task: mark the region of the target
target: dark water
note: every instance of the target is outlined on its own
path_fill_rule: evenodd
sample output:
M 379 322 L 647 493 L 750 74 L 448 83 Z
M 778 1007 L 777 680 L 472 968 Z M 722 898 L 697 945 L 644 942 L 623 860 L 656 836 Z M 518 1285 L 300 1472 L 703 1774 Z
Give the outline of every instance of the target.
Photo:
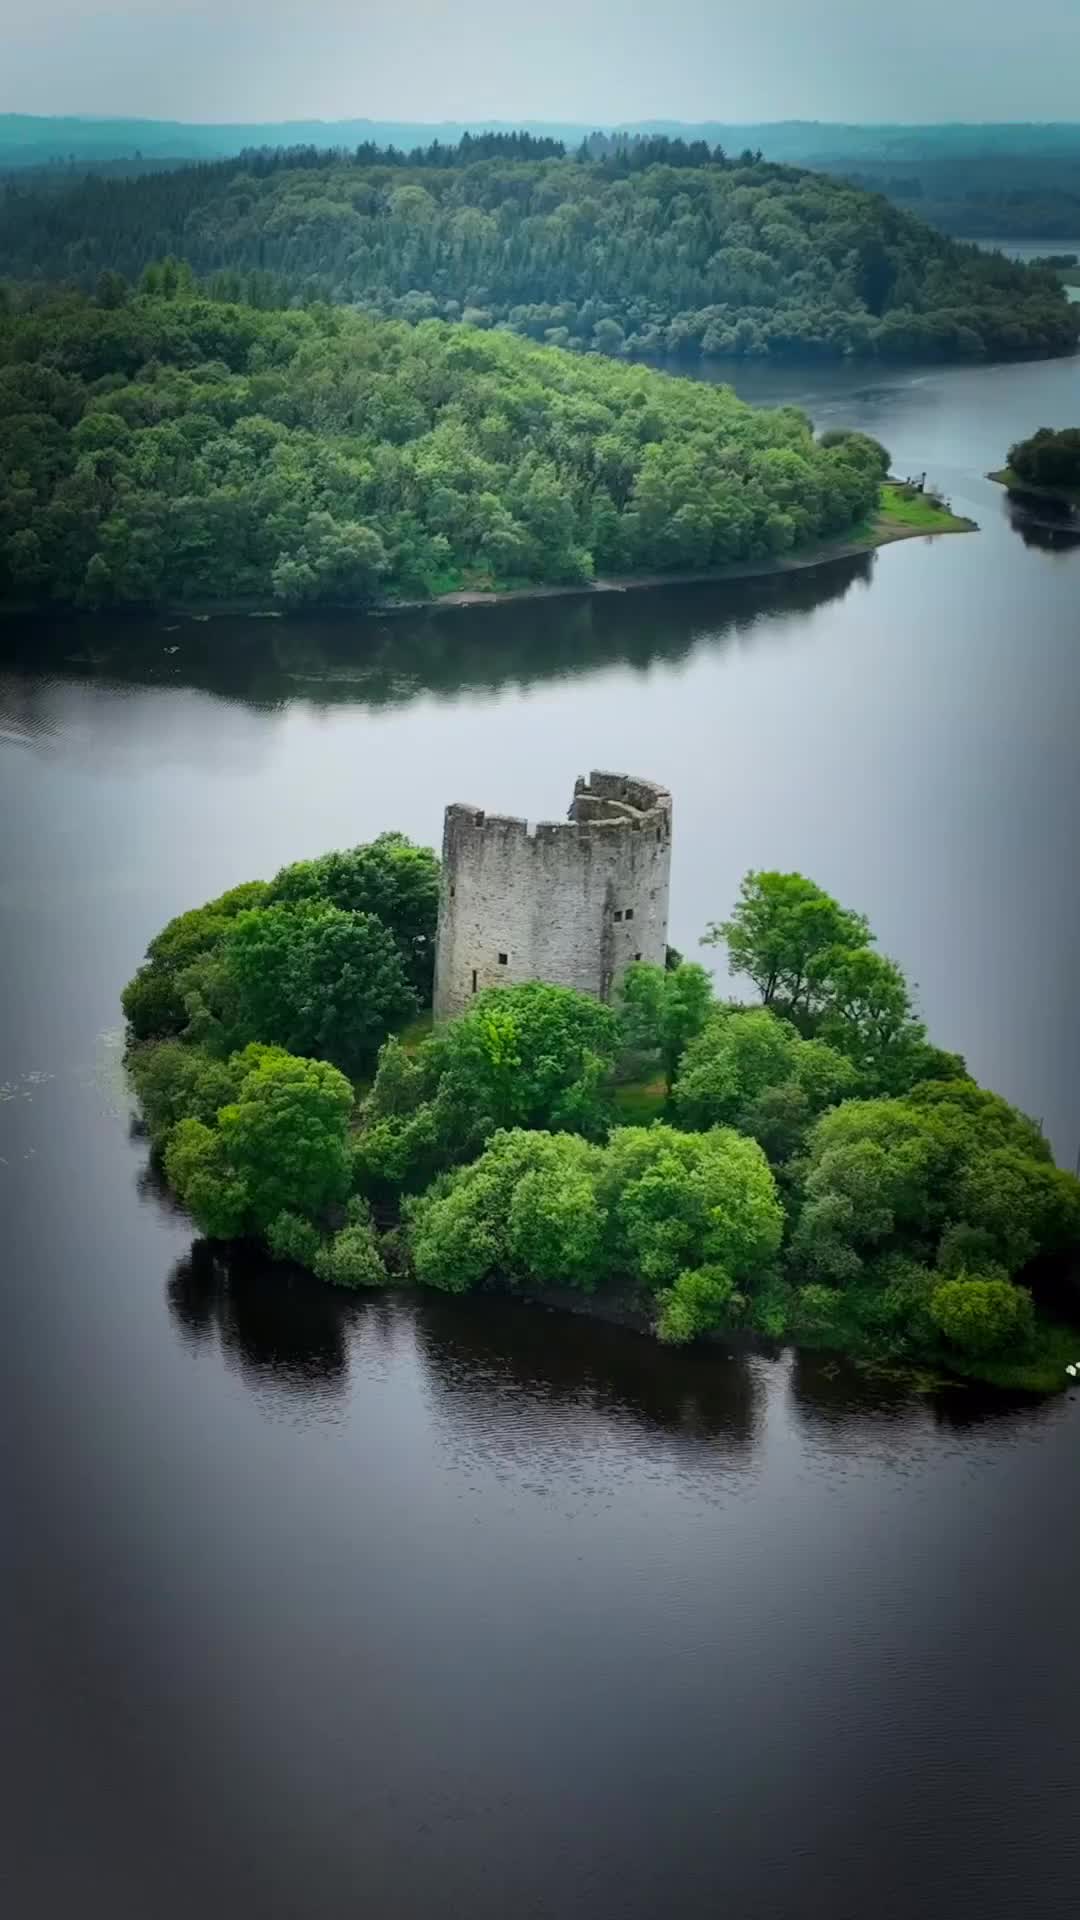
M 1080 418 L 1080 362 L 888 379 L 757 380 L 826 420 L 862 423 L 983 523 L 980 537 L 906 545 L 788 581 L 338 625 L 119 623 L 4 635 L 1 685 L 0 1184 L 7 1226 L 0 1390 L 5 1563 L 0 1598 L 8 1754 L 0 1880 L 21 1915 L 460 1916 L 876 1916 L 1072 1914 L 1080 1875 L 1078 1402 L 1017 1408 L 964 1391 L 930 1400 L 806 1359 L 668 1355 L 629 1334 L 498 1303 L 347 1299 L 257 1268 L 224 1270 L 159 1191 L 127 1126 L 116 1068 L 117 992 L 163 918 L 232 882 L 393 824 L 432 840 L 447 798 L 557 815 L 578 770 L 623 765 L 669 780 L 676 798 L 673 938 L 689 950 L 749 864 L 800 866 L 864 911 L 916 980 L 935 1035 L 1044 1121 L 1064 1161 L 1080 1141 L 1077 864 L 1080 546 L 1064 522 L 1018 515 L 982 475 L 1019 433 Z

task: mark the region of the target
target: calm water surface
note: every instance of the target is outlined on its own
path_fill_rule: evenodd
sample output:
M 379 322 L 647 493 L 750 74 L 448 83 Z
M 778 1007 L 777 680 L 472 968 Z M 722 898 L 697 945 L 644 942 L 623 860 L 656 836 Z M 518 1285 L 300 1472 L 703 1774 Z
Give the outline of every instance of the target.
M 17 1915 L 463 1916 L 851 1916 L 1072 1914 L 1080 1875 L 1078 1402 L 1019 1408 L 963 1391 L 931 1400 L 803 1358 L 669 1356 L 631 1335 L 500 1303 L 347 1299 L 259 1268 L 222 1267 L 160 1191 L 129 1128 L 116 1064 L 117 992 L 164 918 L 236 881 L 393 825 L 434 841 L 447 799 L 557 817 L 579 770 L 621 765 L 669 780 L 677 804 L 672 937 L 689 951 L 750 864 L 800 866 L 863 911 L 916 980 L 933 1033 L 1044 1122 L 1064 1162 L 1080 1143 L 1076 866 L 1080 811 L 1080 544 L 1064 519 L 1019 515 L 983 475 L 1019 434 L 1080 419 L 1080 362 L 912 375 L 748 376 L 750 396 L 799 400 L 823 424 L 863 424 L 982 523 L 979 537 L 907 545 L 786 581 L 319 626 L 161 621 L 6 633 L 0 658 L 1 1185 L 8 1309 L 0 1350 L 5 1564 L 0 1603 L 9 1759 L 1 1877 Z

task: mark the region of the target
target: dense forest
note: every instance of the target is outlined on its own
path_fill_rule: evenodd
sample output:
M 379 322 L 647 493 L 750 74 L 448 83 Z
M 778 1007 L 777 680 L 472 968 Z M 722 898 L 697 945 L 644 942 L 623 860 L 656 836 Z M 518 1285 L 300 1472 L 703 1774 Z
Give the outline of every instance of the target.
M 758 153 L 770 161 L 830 174 L 889 197 L 943 231 L 958 236 L 1075 241 L 1080 235 L 1080 124 L 847 125 L 827 122 L 707 123 L 691 126 L 672 121 L 654 121 L 598 130 L 582 124 L 527 122 L 522 129 L 573 153 L 583 146 L 596 156 L 661 138 L 722 148 L 727 154 Z M 71 175 L 88 170 L 123 175 L 236 155 L 255 148 L 393 148 L 404 154 L 439 143 L 452 148 L 466 135 L 509 134 L 513 129 L 493 122 L 431 124 L 364 120 L 216 125 L 136 120 L 118 121 L 0 115 L 0 172 L 33 169 Z
M 321 298 L 411 320 L 435 316 L 508 329 L 551 344 L 629 357 L 836 356 L 930 359 L 1070 352 L 1080 329 L 1055 273 L 952 243 L 885 199 L 829 178 L 665 137 L 572 156 L 525 135 L 493 135 L 406 156 L 363 147 L 350 154 L 301 149 L 120 179 L 90 177 L 71 183 L 10 179 L 0 191 L 0 256 L 16 281 L 68 281 L 89 290 L 103 269 L 137 279 L 150 261 L 172 253 L 220 296 L 291 305 Z
M 876 505 L 889 456 L 872 439 L 840 431 L 815 442 L 808 418 L 796 409 L 755 410 L 721 388 L 433 320 L 414 326 L 324 306 L 300 312 L 265 311 L 198 298 L 169 264 L 150 275 L 157 292 L 130 297 L 118 277 L 106 275 L 96 300 L 69 293 L 0 313 L 0 599 L 88 605 L 276 597 L 284 606 L 425 597 L 461 586 L 587 581 L 597 572 L 686 570 L 771 557 L 863 523 Z
M 756 1005 L 717 1001 L 706 969 L 672 955 L 669 967 L 630 966 L 616 1006 L 540 981 L 481 993 L 465 1015 L 431 1032 L 409 1016 L 429 998 L 440 878 L 435 856 L 394 835 L 285 868 L 270 883 L 252 881 L 168 923 L 124 993 L 129 1066 L 151 1140 L 169 1180 L 201 1230 L 217 1240 L 248 1236 L 333 1284 L 352 1287 L 414 1280 L 452 1294 L 488 1287 L 605 1296 L 672 1344 L 736 1328 L 884 1360 L 929 1363 L 1012 1385 L 1060 1388 L 1076 1337 L 1039 1317 L 1025 1281 L 1033 1259 L 1062 1253 L 1080 1239 L 1080 1182 L 1055 1167 L 1039 1126 L 970 1079 L 960 1058 L 931 1046 L 900 968 L 877 950 L 869 925 L 798 873 L 749 873 L 730 916 L 705 932 L 758 992 Z

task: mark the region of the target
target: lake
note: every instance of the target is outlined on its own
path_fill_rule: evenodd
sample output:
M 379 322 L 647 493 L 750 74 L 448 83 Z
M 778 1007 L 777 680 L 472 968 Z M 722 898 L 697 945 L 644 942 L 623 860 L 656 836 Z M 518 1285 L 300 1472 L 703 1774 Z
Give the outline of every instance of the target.
M 578 772 L 612 765 L 664 779 L 675 793 L 672 939 L 690 953 L 749 865 L 799 867 L 871 918 L 882 947 L 910 971 L 934 1037 L 1042 1121 L 1064 1165 L 1080 1146 L 1079 903 L 1080 540 L 1065 516 L 1019 510 L 984 476 L 1018 436 L 1080 419 L 1080 360 L 912 373 L 746 371 L 739 388 L 881 436 L 901 473 L 927 473 L 982 529 L 770 581 L 333 622 L 124 620 L 6 628 L 0 642 L 0 801 L 8 828 L 0 885 L 0 1187 L 7 1221 L 2 1468 L 7 1520 L 0 1606 L 9 1747 L 5 1873 L 15 1914 L 339 1916 L 701 1916 L 999 1920 L 1072 1914 L 1080 1864 L 1078 1398 L 1021 1406 L 967 1389 L 927 1396 L 811 1357 L 665 1353 L 633 1334 L 503 1302 L 347 1298 L 259 1266 L 221 1263 L 162 1192 L 130 1123 L 118 1065 L 119 990 L 166 917 L 242 879 L 393 826 L 437 844 L 446 801 L 559 818 Z

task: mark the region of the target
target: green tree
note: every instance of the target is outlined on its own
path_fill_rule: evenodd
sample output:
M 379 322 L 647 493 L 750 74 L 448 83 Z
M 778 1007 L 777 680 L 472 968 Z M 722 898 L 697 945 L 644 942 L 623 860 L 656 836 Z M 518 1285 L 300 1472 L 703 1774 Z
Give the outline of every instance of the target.
M 748 872 L 741 885 L 739 900 L 729 919 L 709 925 L 701 944 L 727 946 L 731 971 L 749 976 L 767 1007 L 776 1004 L 779 1010 L 793 1017 L 811 1008 L 816 976 L 824 957 L 836 949 L 864 948 L 872 938 L 866 918 L 842 908 L 827 893 L 800 874 L 770 871 Z
M 212 1126 L 221 1107 L 235 1096 L 240 1072 L 238 1055 L 231 1061 L 216 1059 L 198 1047 L 172 1040 L 167 1040 L 137 1048 L 129 1055 L 128 1069 L 151 1139 L 157 1148 L 163 1148 L 173 1128 L 183 1119 L 192 1118 Z
M 1022 479 L 1035 486 L 1064 487 L 1070 489 L 1080 489 L 1080 427 L 1057 430 L 1043 427 L 1025 440 L 1015 444 L 1008 450 L 1008 466 Z
M 927 1064 L 925 1026 L 914 1014 L 910 992 L 900 968 L 894 962 L 868 948 L 836 948 L 818 957 L 812 967 L 813 991 L 820 1008 L 818 1028 L 821 1037 L 852 1062 L 867 1090 L 875 1092 L 905 1092 L 924 1074 Z
M 333 1285 L 352 1289 L 385 1285 L 388 1277 L 370 1216 L 359 1210 L 354 1200 L 350 1205 L 354 1217 L 323 1244 L 315 1258 L 314 1267 L 318 1277 Z
M 165 1154 L 166 1174 L 204 1232 L 222 1239 L 249 1232 L 266 1232 L 285 1212 L 314 1220 L 347 1197 L 350 1181 L 348 1127 L 353 1104 L 352 1090 L 345 1076 L 327 1062 L 297 1058 L 277 1048 L 252 1044 L 233 1062 L 238 1081 L 235 1099 L 219 1110 L 214 1126 L 192 1117 L 181 1120 L 173 1129 Z
M 482 993 L 468 1013 L 435 1033 L 408 1058 L 392 1043 L 383 1049 L 373 1089 L 364 1107 L 364 1130 L 356 1148 L 360 1181 L 411 1185 L 478 1152 L 488 1138 L 500 1128 L 570 1130 L 594 1136 L 606 1130 L 610 1108 L 607 1084 L 619 1047 L 619 1025 L 613 1010 L 574 990 L 539 982 Z
M 891 464 L 891 455 L 881 442 L 862 432 L 852 429 L 837 428 L 828 430 L 821 435 L 818 443 L 822 448 L 840 450 L 850 463 L 865 467 L 880 481 L 885 479 L 889 473 Z
M 699 1336 L 729 1324 L 741 1305 L 741 1297 L 737 1294 L 732 1280 L 722 1267 L 713 1266 L 681 1270 L 670 1288 L 664 1289 L 658 1297 L 660 1310 L 657 1321 L 657 1338 L 668 1344 L 685 1344 Z
M 790 1158 L 816 1114 L 856 1091 L 857 1076 L 849 1061 L 822 1041 L 803 1039 L 794 1027 L 767 1008 L 743 1009 L 716 1007 L 699 1036 L 687 1047 L 674 1088 L 673 1103 L 679 1123 L 694 1130 L 729 1124 L 759 1140 L 771 1160 L 782 1161 Z
M 683 1270 L 707 1266 L 749 1284 L 767 1272 L 781 1243 L 782 1215 L 771 1174 L 757 1145 L 728 1132 L 694 1137 L 663 1127 L 618 1129 L 605 1147 L 575 1137 L 519 1130 L 498 1132 L 473 1164 L 441 1177 L 426 1193 L 406 1203 L 414 1270 L 423 1283 L 462 1292 L 495 1278 L 538 1286 L 565 1285 L 589 1291 L 603 1280 L 621 1281 L 652 1295 L 664 1294 L 659 1313 L 670 1307 L 664 1290 L 677 1289 Z
M 319 901 L 341 910 L 375 915 L 390 930 L 401 950 L 409 980 L 422 1001 L 430 1000 L 439 895 L 440 864 L 434 853 L 413 843 L 402 833 L 386 832 L 370 843 L 296 863 L 281 870 L 267 888 L 266 905 Z
M 444 1177 L 406 1206 L 412 1260 L 420 1281 L 450 1292 L 465 1292 L 497 1276 L 510 1283 L 559 1284 L 591 1289 L 601 1272 L 604 1217 L 595 1188 L 600 1149 L 572 1135 L 517 1130 L 496 1132 L 476 1162 Z
M 297 1053 L 331 1060 L 345 1072 L 356 1077 L 371 1061 L 390 1027 L 406 1018 L 416 1005 L 397 943 L 386 927 L 373 914 L 353 913 L 317 903 L 313 905 L 263 907 L 239 916 L 221 947 L 221 979 L 229 1017 L 240 1040 L 258 1038 Z
M 712 982 L 705 968 L 683 960 L 669 969 L 638 962 L 631 964 L 623 978 L 619 1014 L 624 1043 L 632 1049 L 660 1053 L 669 1089 L 686 1045 L 700 1033 L 713 1003 Z
M 389 568 L 389 560 L 379 532 L 372 527 L 336 520 L 330 512 L 322 511 L 309 515 L 295 550 L 282 552 L 273 566 L 271 577 L 276 596 L 291 606 L 313 603 L 345 605 L 366 604 L 375 598 L 381 580 Z
M 1030 1292 L 1003 1279 L 964 1275 L 937 1286 L 930 1301 L 929 1311 L 933 1323 L 949 1342 L 968 1354 L 979 1355 L 1022 1351 L 1030 1344 L 1034 1329 L 1034 1312 Z
M 719 1127 L 706 1134 L 685 1134 L 663 1124 L 647 1128 L 616 1128 L 604 1152 L 599 1182 L 599 1197 L 608 1214 L 608 1253 L 613 1273 L 627 1275 L 650 1290 L 672 1285 L 683 1268 L 721 1267 L 735 1283 L 758 1279 L 769 1269 L 780 1247 L 784 1218 L 771 1171 L 758 1144 Z
M 881 1285 L 882 1257 L 895 1253 L 949 1270 L 963 1258 L 977 1258 L 981 1268 L 993 1263 L 1014 1274 L 1037 1253 L 1056 1250 L 1080 1238 L 1080 1182 L 1047 1161 L 1041 1136 L 1033 1144 L 1031 1121 L 991 1095 L 983 1112 L 961 1081 L 954 1101 L 944 1098 L 850 1100 L 822 1115 L 812 1129 L 801 1168 L 798 1214 L 791 1242 L 792 1264 L 812 1277 L 843 1285 Z
M 217 951 L 238 915 L 259 905 L 266 894 L 264 882 L 243 883 L 198 908 L 189 910 L 169 921 L 148 946 L 146 961 L 120 996 L 132 1039 L 139 1041 L 182 1032 L 190 1020 L 186 1000 L 187 977 L 192 966 Z

